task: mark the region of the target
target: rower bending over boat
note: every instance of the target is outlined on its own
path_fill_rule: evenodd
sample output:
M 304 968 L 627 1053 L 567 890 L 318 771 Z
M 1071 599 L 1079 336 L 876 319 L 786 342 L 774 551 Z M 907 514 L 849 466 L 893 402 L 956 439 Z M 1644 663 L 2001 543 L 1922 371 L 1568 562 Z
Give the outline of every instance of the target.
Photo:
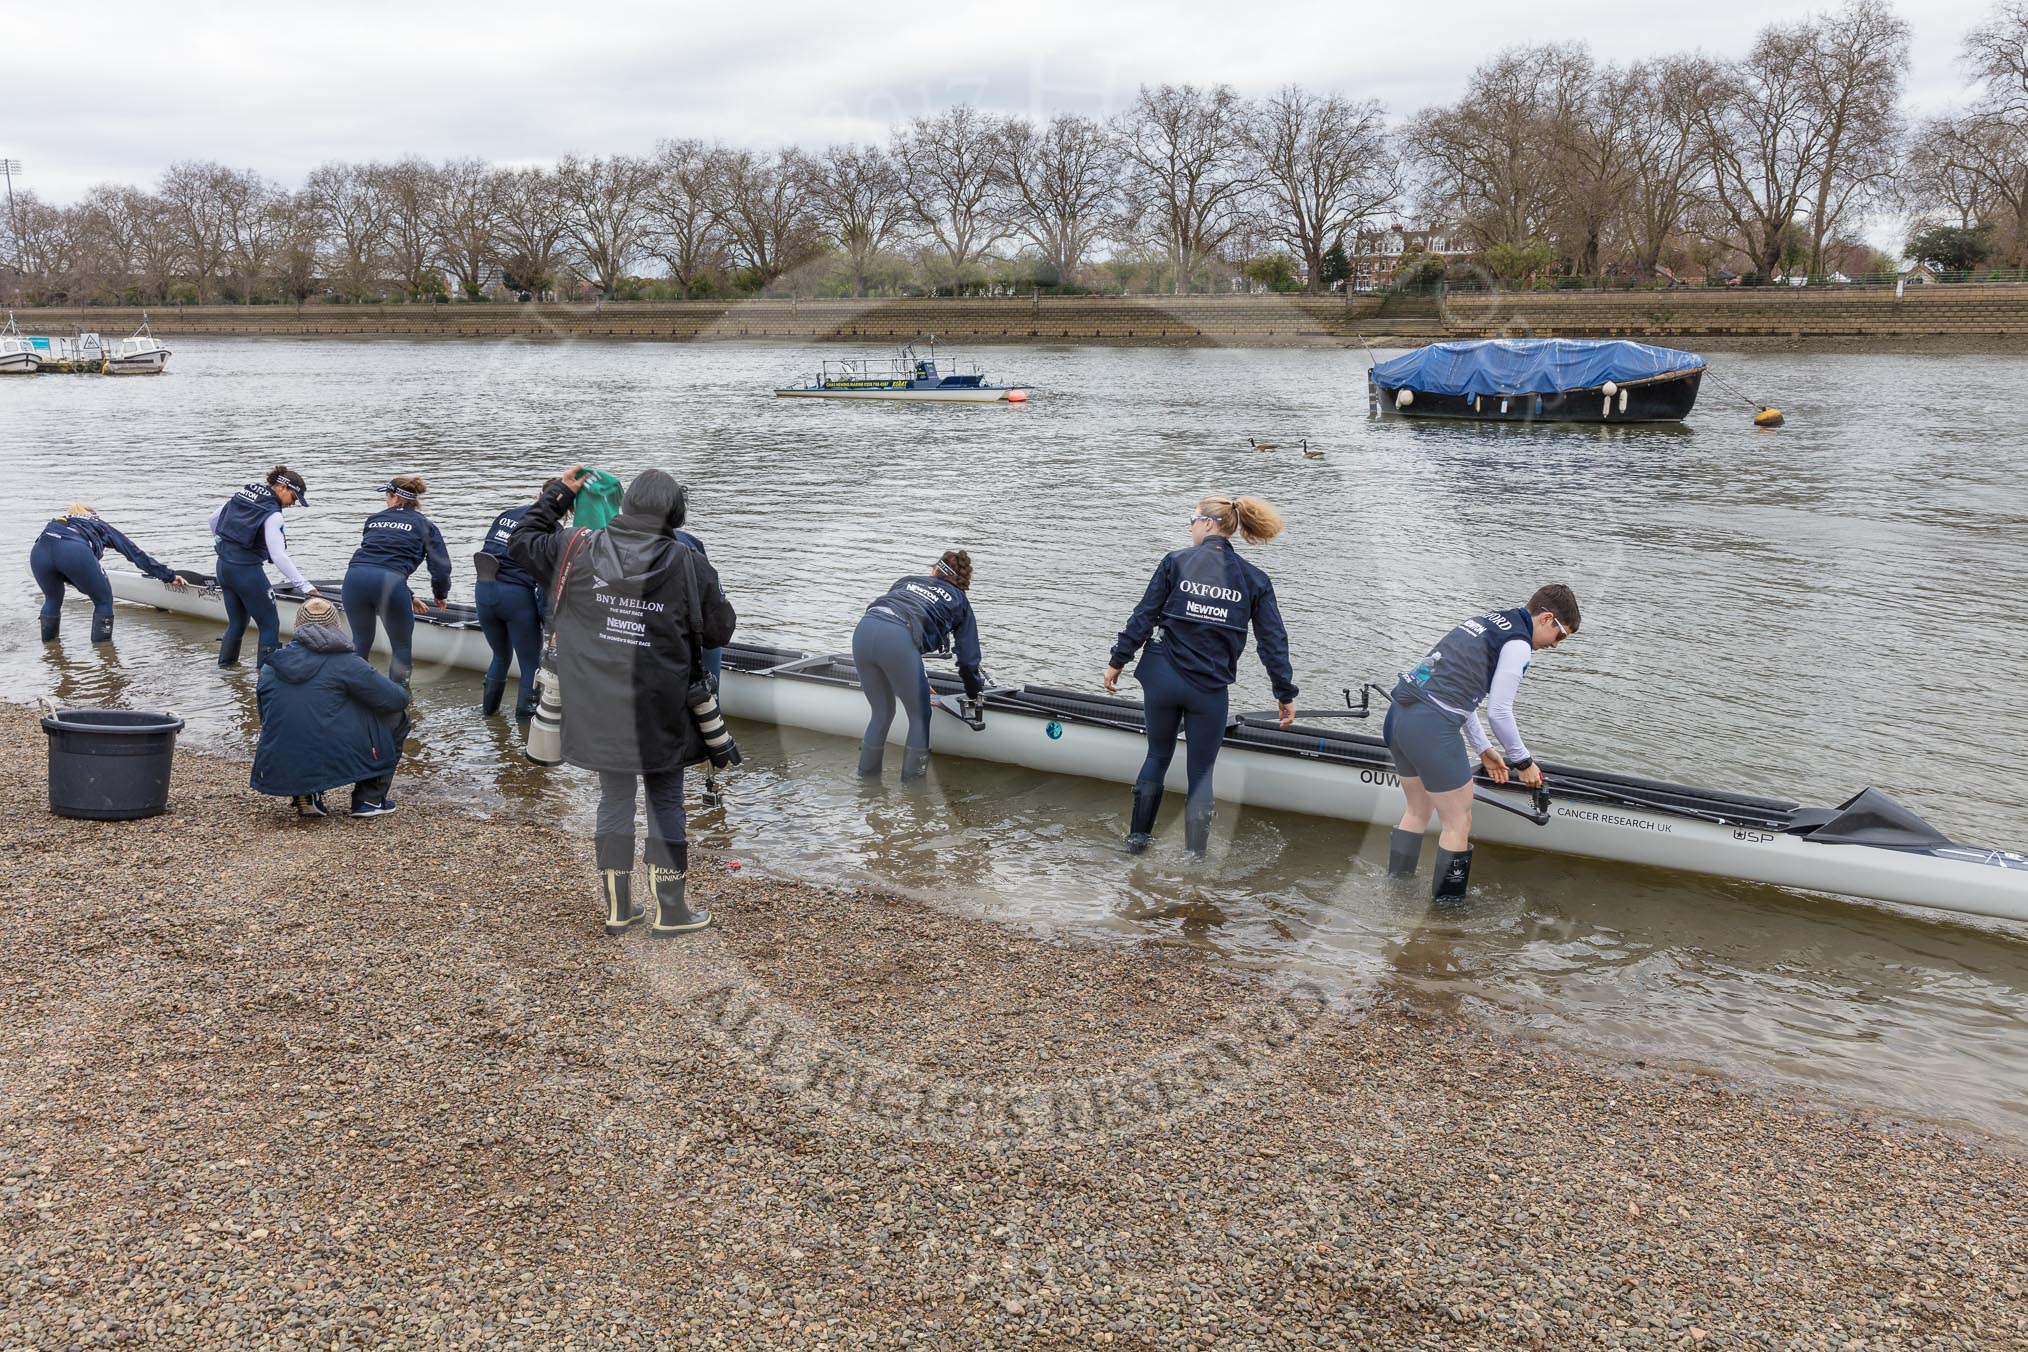
M 1187 736 L 1186 847 L 1196 857 L 1205 854 L 1214 807 L 1212 771 L 1227 728 L 1229 692 L 1251 626 L 1260 660 L 1270 675 L 1281 727 L 1292 724 L 1297 690 L 1289 663 L 1287 637 L 1269 577 L 1234 551 L 1231 538 L 1236 531 L 1249 543 L 1263 543 L 1281 533 L 1282 517 L 1270 503 L 1258 497 L 1214 495 L 1203 498 L 1189 524 L 1192 546 L 1165 556 L 1116 642 L 1101 681 L 1115 695 L 1123 668 L 1147 644 L 1134 672 L 1144 691 L 1144 723 L 1149 750 L 1135 783 L 1128 851 L 1137 854 L 1149 845 L 1180 726 Z
M 1467 890 L 1471 863 L 1472 763 L 1464 748 L 1467 742 L 1496 784 L 1505 784 L 1511 775 L 1530 788 L 1540 788 L 1543 776 L 1520 737 L 1512 702 L 1535 649 L 1553 648 L 1580 628 L 1580 613 L 1573 591 L 1560 583 L 1539 587 L 1525 606 L 1487 613 L 1458 624 L 1410 671 L 1399 677 L 1382 730 L 1408 804 L 1390 839 L 1389 876 L 1413 877 L 1433 808 L 1442 822 L 1432 895 L 1439 900 L 1461 898 Z M 1501 748 L 1494 748 L 1476 715 L 1479 704 L 1485 701 Z
M 420 512 L 418 504 L 428 487 L 421 478 L 400 475 L 384 483 L 385 508 L 365 519 L 360 546 L 351 559 L 343 581 L 341 599 L 351 627 L 354 649 L 363 659 L 369 657 L 380 624 L 386 625 L 391 649 L 389 678 L 406 685 L 411 675 L 414 616 L 426 613 L 426 606 L 410 592 L 409 579 L 417 567 L 427 562 L 435 610 L 444 613 L 451 579 L 451 563 L 447 547 L 436 525 Z
M 218 666 L 230 667 L 238 664 L 243 635 L 250 619 L 258 628 L 257 667 L 265 662 L 280 643 L 280 618 L 266 577 L 265 564 L 272 561 L 292 586 L 305 595 L 316 595 L 318 589 L 306 579 L 287 554 L 282 513 L 288 507 L 307 504 L 305 480 L 301 474 L 278 464 L 269 471 L 262 484 L 247 484 L 212 513 L 208 522 L 216 543 L 216 577 L 227 617 L 227 626 L 221 639 Z
M 858 773 L 871 779 L 881 775 L 885 740 L 892 723 L 896 698 L 904 699 L 909 725 L 901 776 L 904 783 L 922 777 L 928 764 L 932 692 L 921 655 L 941 650 L 952 641 L 967 697 L 976 700 L 985 689 L 976 619 L 967 597 L 973 569 L 967 550 L 946 550 L 929 574 L 905 576 L 869 605 L 855 629 L 852 644 L 853 660 L 871 715 L 862 739 Z
M 150 556 L 102 518 L 87 504 L 77 503 L 47 524 L 30 549 L 30 570 L 45 599 L 40 611 L 40 635 L 45 644 L 58 638 L 65 585 L 72 586 L 91 600 L 93 607 L 91 642 L 110 642 L 113 625 L 113 591 L 100 559 L 110 545 L 148 576 L 182 589 L 187 580 Z
M 545 590 L 507 554 L 507 542 L 532 503 L 503 510 L 491 523 L 482 549 L 473 556 L 475 575 L 475 613 L 491 655 L 482 681 L 482 717 L 497 713 L 505 693 L 506 675 L 510 662 L 518 666 L 520 684 L 513 717 L 525 723 L 534 717 L 537 701 L 535 678 L 539 667 L 545 610 Z

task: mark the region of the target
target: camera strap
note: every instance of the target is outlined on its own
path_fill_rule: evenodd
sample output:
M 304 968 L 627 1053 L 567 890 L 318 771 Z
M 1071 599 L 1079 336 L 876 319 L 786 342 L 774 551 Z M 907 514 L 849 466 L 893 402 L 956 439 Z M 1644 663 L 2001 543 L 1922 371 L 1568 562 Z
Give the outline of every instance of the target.
M 686 583 L 687 605 L 691 658 L 691 677 L 693 681 L 703 676 L 702 637 L 703 613 L 694 551 L 687 545 L 679 543 L 678 548 L 682 555 Z
M 561 615 L 565 588 L 574 557 L 588 532 L 587 528 L 578 528 L 564 548 L 563 562 L 558 573 L 551 601 L 551 621 L 546 638 L 546 651 L 553 656 L 557 647 L 557 632 Z

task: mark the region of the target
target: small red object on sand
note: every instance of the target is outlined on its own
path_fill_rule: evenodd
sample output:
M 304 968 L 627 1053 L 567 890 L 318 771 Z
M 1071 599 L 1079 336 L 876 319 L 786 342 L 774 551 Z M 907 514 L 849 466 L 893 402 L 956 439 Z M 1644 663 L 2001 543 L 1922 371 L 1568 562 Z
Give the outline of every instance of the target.
M 740 870 L 743 866 L 741 861 L 737 860 L 728 860 L 727 865 L 728 869 L 734 871 Z

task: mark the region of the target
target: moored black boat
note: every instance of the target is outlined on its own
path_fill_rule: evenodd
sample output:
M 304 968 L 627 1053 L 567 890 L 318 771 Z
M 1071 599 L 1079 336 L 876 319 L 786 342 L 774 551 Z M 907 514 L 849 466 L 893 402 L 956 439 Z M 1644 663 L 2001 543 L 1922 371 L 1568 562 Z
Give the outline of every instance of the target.
M 1624 340 L 1498 339 L 1434 344 L 1374 365 L 1369 373 L 1369 393 L 1375 415 L 1508 422 L 1547 421 L 1601 423 L 1671 422 L 1683 420 L 1693 408 L 1707 363 L 1697 354 Z

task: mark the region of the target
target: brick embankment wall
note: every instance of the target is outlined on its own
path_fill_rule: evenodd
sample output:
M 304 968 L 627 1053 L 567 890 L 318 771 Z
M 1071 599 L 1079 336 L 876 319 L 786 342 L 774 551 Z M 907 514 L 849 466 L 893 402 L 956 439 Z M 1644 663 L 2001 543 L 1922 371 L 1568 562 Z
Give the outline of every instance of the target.
M 1582 336 L 1687 339 L 1942 341 L 1976 345 L 2028 338 L 2028 286 L 1912 285 L 1899 300 L 1890 289 L 1684 289 L 1672 291 L 1452 293 L 1438 305 L 1430 298 L 1280 296 L 1044 298 L 973 300 L 766 300 L 562 305 L 482 303 L 358 305 L 160 307 L 148 311 L 157 335 L 529 338 L 613 337 L 689 341 L 768 339 L 896 343 L 931 334 L 954 343 L 1059 342 L 1274 344 L 1309 342 L 1421 342 L 1445 337 Z M 23 310 L 17 316 L 24 329 L 76 323 L 108 335 L 125 335 L 142 320 L 138 308 Z
M 156 335 L 287 336 L 611 337 L 679 340 L 771 339 L 908 341 L 929 333 L 955 341 L 1064 341 L 1275 342 L 1348 336 L 1380 307 L 1379 296 L 1359 295 L 1348 299 L 1269 296 L 994 299 L 990 300 L 777 300 L 561 305 L 482 303 L 419 305 L 197 306 L 150 308 L 149 316 Z M 139 309 L 24 310 L 21 324 L 79 323 L 109 335 L 131 331 L 142 320 Z
M 2008 339 L 2028 336 L 2028 286 L 1910 285 L 1899 300 L 1891 288 L 1790 290 L 1775 288 L 1608 292 L 1453 294 L 1444 299 L 1443 316 L 1447 332 L 1458 337 L 1523 336 L 1581 336 L 1651 338 L 1861 338 Z

